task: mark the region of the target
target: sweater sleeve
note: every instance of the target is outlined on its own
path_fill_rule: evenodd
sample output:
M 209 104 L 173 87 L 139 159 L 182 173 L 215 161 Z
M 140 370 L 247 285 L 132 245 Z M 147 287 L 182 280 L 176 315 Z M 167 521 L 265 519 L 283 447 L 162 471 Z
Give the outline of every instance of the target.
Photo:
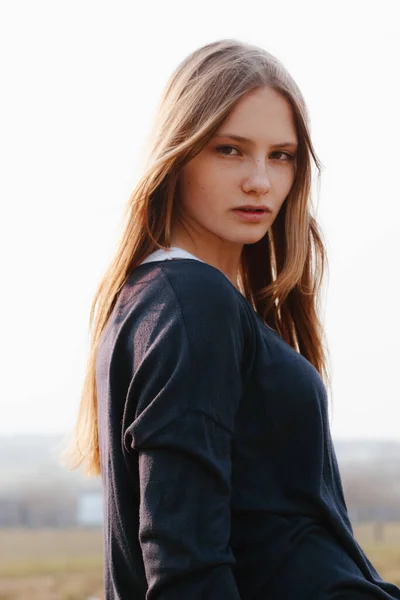
M 137 453 L 140 494 L 139 523 L 139 537 L 148 587 L 146 600 L 201 600 L 241 600 L 232 569 L 235 562 L 230 545 L 231 445 L 235 415 L 242 392 L 243 329 L 231 289 L 195 285 L 178 294 L 171 288 L 167 298 L 152 307 L 150 322 L 142 321 L 146 333 L 134 348 L 136 366 L 128 400 L 136 409 L 131 421 L 125 428 L 125 443 Z

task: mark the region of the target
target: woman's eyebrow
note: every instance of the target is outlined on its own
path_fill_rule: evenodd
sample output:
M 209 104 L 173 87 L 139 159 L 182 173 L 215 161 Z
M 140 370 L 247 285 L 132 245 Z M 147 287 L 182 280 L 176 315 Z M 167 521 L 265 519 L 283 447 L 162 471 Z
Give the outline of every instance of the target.
M 254 143 L 251 139 L 241 136 L 235 134 L 225 133 L 220 133 L 213 136 L 216 138 L 229 138 L 241 142 L 245 143 L 254 144 Z M 291 141 L 286 142 L 278 143 L 272 145 L 272 148 L 291 147 L 297 150 L 298 146 L 297 142 Z

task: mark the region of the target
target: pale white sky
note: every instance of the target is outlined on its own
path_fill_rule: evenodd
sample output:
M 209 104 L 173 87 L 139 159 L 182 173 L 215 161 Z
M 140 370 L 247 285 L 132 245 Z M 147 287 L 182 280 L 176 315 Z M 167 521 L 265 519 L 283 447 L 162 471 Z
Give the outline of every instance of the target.
M 0 124 L 1 198 L 0 249 L 2 278 L 0 315 L 1 403 L 0 434 L 64 432 L 73 425 L 80 395 L 88 347 L 88 316 L 95 289 L 112 256 L 120 229 L 123 211 L 139 173 L 141 150 L 164 84 L 175 66 L 196 47 L 221 38 L 235 38 L 262 46 L 279 58 L 294 76 L 309 106 L 313 142 L 324 167 L 319 205 L 319 218 L 327 245 L 329 265 L 325 320 L 332 365 L 334 411 L 331 424 L 334 438 L 376 437 L 400 439 L 399 344 L 400 174 L 400 19 L 398 1 L 373 3 L 359 0 L 351 2 L 228 2 L 220 1 L 147 3 L 109 1 L 13 1 L 0 4 Z

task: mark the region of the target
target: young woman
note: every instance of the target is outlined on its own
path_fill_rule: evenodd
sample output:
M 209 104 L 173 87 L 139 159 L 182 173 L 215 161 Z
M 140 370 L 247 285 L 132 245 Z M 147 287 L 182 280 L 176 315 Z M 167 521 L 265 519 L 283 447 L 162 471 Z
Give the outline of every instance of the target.
M 106 599 L 134 600 L 345 600 L 400 599 L 400 588 L 381 579 L 353 536 L 328 423 L 326 362 L 317 307 L 325 260 L 324 246 L 310 204 L 312 161 L 321 169 L 311 142 L 306 104 L 296 84 L 280 62 L 264 50 L 231 39 L 205 45 L 186 58 L 171 77 L 160 104 L 145 171 L 130 199 L 126 225 L 117 254 L 100 286 L 92 305 L 93 341 L 76 430 L 74 465 L 86 462 L 91 473 L 102 475 L 105 511 L 104 534 Z

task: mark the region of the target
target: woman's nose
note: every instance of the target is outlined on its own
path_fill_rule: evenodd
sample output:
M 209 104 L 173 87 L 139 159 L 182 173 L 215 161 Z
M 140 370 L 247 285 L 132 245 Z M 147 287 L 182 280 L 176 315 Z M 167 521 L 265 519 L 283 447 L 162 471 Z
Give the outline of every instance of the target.
M 253 192 L 259 194 L 263 194 L 269 191 L 271 186 L 270 182 L 265 165 L 263 166 L 258 165 L 252 172 L 245 177 L 242 183 L 242 187 L 244 192 L 248 193 Z

